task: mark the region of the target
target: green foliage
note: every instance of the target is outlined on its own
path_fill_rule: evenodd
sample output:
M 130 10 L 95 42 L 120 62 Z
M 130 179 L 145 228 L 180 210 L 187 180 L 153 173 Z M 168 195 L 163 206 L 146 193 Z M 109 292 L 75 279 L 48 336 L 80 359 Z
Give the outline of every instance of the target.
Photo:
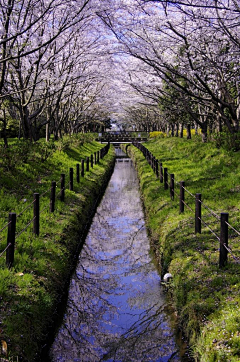
M 239 151 L 240 149 L 240 132 L 232 133 L 234 134 L 231 133 L 227 130 L 226 130 L 222 132 L 214 133 L 212 136 L 212 138 L 216 146 L 216 147 L 225 149 L 226 150 Z
M 185 333 L 189 340 L 195 360 L 201 362 L 240 361 L 239 308 L 240 299 L 239 295 L 240 285 L 239 265 L 229 254 L 229 261 L 225 268 L 219 270 L 219 240 L 202 224 L 202 233 L 195 235 L 194 213 L 186 207 L 184 214 L 179 214 L 178 187 L 175 183 L 176 196 L 174 201 L 170 199 L 169 190 L 164 190 L 163 185 L 157 180 L 148 164 L 141 153 L 134 146 L 127 149 L 132 155 L 138 171 L 148 227 L 156 253 L 162 268 L 162 274 L 168 271 L 173 275 L 172 286 L 169 291 L 178 317 L 179 326 Z M 157 138 L 149 141 L 146 146 L 163 164 L 168 169 L 168 173 L 174 173 L 176 182 L 185 181 L 186 188 L 193 194 L 201 193 L 203 202 L 218 215 L 222 212 L 229 212 L 229 223 L 240 231 L 239 207 L 240 203 L 240 153 L 226 151 L 222 148 L 217 148 L 214 143 L 203 144 L 197 137 L 192 140 L 173 138 Z M 208 210 L 202 207 L 202 218 L 218 236 L 220 231 L 220 223 Z M 235 256 L 240 259 L 239 239 L 230 228 L 229 233 L 229 244 Z M 195 206 L 195 198 L 185 192 L 187 204 L 194 210 Z
M 153 131 L 155 132 L 150 132 L 149 137 L 151 138 L 155 138 L 160 137 L 158 138 L 163 138 L 167 136 L 166 133 L 158 131 Z

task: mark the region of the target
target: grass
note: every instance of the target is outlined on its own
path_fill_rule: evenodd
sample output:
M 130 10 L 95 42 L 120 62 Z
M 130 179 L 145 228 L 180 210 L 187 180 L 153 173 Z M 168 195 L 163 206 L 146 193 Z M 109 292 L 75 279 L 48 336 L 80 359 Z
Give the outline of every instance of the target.
M 2 157 L 0 163 L 0 183 L 1 187 L 0 208 L 0 230 L 6 224 L 9 212 L 15 212 L 22 215 L 17 217 L 17 233 L 14 264 L 10 271 L 5 267 L 5 253 L 0 259 L 0 337 L 1 343 L 7 344 L 7 353 L 0 355 L 11 360 L 17 359 L 32 362 L 40 356 L 41 348 L 47 337 L 46 333 L 53 324 L 57 313 L 57 306 L 64 292 L 79 251 L 83 242 L 85 232 L 97 203 L 112 170 L 114 159 L 114 153 L 112 149 L 103 159 L 81 178 L 79 185 L 74 179 L 74 191 L 68 191 L 68 176 L 69 168 L 73 167 L 75 172 L 76 164 L 86 157 L 100 149 L 102 145 L 94 141 L 94 136 L 87 135 L 64 139 L 54 144 L 47 145 L 43 142 L 33 145 L 27 143 L 12 142 L 8 151 L 8 158 Z M 50 189 L 51 181 L 60 181 L 60 173 L 66 173 L 66 190 L 64 203 L 57 199 L 55 213 L 49 213 L 49 192 L 44 193 Z M 22 231 L 32 218 L 33 192 L 40 192 L 40 233 L 39 237 L 32 235 L 32 224 Z M 0 233 L 0 253 L 6 246 L 7 228 Z M 0 151 L 4 155 L 6 151 L 3 147 Z
M 185 212 L 180 215 L 178 198 L 175 194 L 175 200 L 170 200 L 169 190 L 164 190 L 163 186 L 156 177 L 140 151 L 133 147 L 127 148 L 136 165 L 139 175 L 141 191 L 146 213 L 147 224 L 155 251 L 162 269 L 162 274 L 169 271 L 173 276 L 170 293 L 178 319 L 179 328 L 183 330 L 191 345 L 191 353 L 195 361 L 206 362 L 236 362 L 240 360 L 240 322 L 239 313 L 240 297 L 239 293 L 240 287 L 240 239 L 233 230 L 229 230 L 229 244 L 235 256 L 236 260 L 229 255 L 227 265 L 223 268 L 219 269 L 219 242 L 215 235 L 206 227 L 202 224 L 202 233 L 195 235 L 195 226 L 194 212 L 185 207 Z M 191 140 L 172 138 L 156 138 L 149 141 L 145 145 L 170 173 L 175 174 L 175 192 L 179 195 L 177 182 L 184 181 L 187 189 L 193 195 L 201 192 L 203 202 L 208 208 L 202 207 L 202 217 L 216 235 L 219 235 L 220 225 L 218 219 L 211 215 L 210 208 L 218 215 L 222 212 L 229 212 L 229 223 L 240 232 L 240 152 L 232 152 L 217 148 L 211 143 L 203 144 L 197 136 Z M 195 198 L 185 192 L 187 203 L 191 209 L 195 210 Z

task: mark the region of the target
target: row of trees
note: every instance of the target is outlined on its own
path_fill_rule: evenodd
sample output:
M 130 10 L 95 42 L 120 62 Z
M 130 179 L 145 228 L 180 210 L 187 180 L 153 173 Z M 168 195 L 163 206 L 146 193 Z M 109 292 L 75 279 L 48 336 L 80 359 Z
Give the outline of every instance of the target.
M 17 126 L 19 134 L 28 139 L 36 140 L 44 129 L 48 138 L 52 132 L 57 139 L 63 133 L 72 133 L 84 130 L 100 131 L 112 119 L 124 126 L 131 125 L 134 129 L 151 130 L 166 130 L 168 126 L 178 129 L 179 124 L 187 126 L 194 123 L 201 128 L 204 142 L 209 128 L 222 132 L 223 126 L 234 137 L 239 133 L 240 105 L 239 83 L 240 77 L 239 63 L 240 33 L 239 21 L 240 9 L 238 2 L 234 0 L 187 0 L 177 1 L 155 0 L 23 0 L 0 0 L 1 9 L 0 26 L 0 121 L 3 137 L 11 125 Z
M 107 63 L 103 61 L 107 51 L 107 41 L 99 28 L 99 24 L 96 20 L 96 12 L 100 10 L 100 2 L 87 0 L 64 1 L 60 0 L 1 0 L 0 33 L 1 38 L 0 45 L 0 110 L 1 131 L 6 143 L 7 129 L 11 127 L 18 128 L 19 135 L 31 140 L 37 140 L 42 131 L 46 129 L 47 139 L 52 132 L 57 139 L 62 132 L 73 133 L 83 129 L 95 130 L 104 126 L 104 122 L 109 122 L 109 112 L 99 99 L 106 85 L 104 78 L 110 65 L 110 59 Z
M 159 128 L 167 124 L 180 123 L 195 123 L 201 128 L 204 142 L 206 141 L 208 128 L 215 129 L 221 132 L 223 127 L 234 136 L 239 132 L 240 110 L 240 90 L 239 86 L 240 74 L 239 61 L 240 57 L 240 6 L 236 0 L 185 0 L 179 1 L 151 0 L 122 1 L 122 8 L 115 2 L 116 7 L 112 13 L 101 17 L 106 26 L 112 30 L 119 42 L 119 52 L 124 52 L 129 55 L 130 64 L 129 71 L 129 84 L 143 96 L 138 114 L 144 106 L 145 112 L 133 119 L 140 125 L 147 111 L 153 114 L 151 124 L 156 116 L 151 110 L 154 104 L 157 109 Z M 130 114 L 136 114 L 136 110 L 132 106 L 127 108 Z M 135 59 L 130 61 L 131 56 Z

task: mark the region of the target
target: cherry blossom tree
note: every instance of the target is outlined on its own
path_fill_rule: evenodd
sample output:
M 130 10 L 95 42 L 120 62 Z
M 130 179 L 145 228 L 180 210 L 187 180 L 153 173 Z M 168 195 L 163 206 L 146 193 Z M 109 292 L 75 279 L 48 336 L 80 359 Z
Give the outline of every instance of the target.
M 152 68 L 153 72 L 171 89 L 175 98 L 177 93 L 180 107 L 185 108 L 192 120 L 202 128 L 203 140 L 206 140 L 208 124 L 218 123 L 221 130 L 221 122 L 227 127 L 230 133 L 237 133 L 239 129 L 239 67 L 237 58 L 239 57 L 239 47 L 238 43 L 239 35 L 238 25 L 239 7 L 235 1 L 216 1 L 212 2 L 204 1 L 175 1 L 171 2 L 165 1 L 136 1 L 126 2 L 122 1 L 122 7 L 115 14 L 103 13 L 101 17 L 105 25 L 112 30 L 118 40 L 120 48 L 128 54 L 140 60 Z M 134 13 L 131 6 L 127 7 L 123 4 L 129 3 L 136 8 Z M 166 90 L 162 87 L 159 91 L 160 98 Z M 171 91 L 167 96 L 171 96 Z

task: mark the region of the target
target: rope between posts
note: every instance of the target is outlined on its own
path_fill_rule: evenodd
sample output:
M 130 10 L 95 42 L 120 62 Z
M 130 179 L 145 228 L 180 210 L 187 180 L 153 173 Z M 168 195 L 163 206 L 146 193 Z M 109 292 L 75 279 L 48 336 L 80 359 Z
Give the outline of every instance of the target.
M 224 243 L 223 245 L 225 248 L 231 255 L 235 261 L 239 264 L 240 264 L 240 259 L 238 258 L 233 254 L 231 249 Z
M 232 230 L 236 232 L 238 236 L 240 236 L 240 232 L 238 231 L 226 221 L 225 222 Z
M 183 204 L 191 211 L 194 212 L 194 211 L 186 202 L 182 200 Z
M 51 188 L 48 189 L 43 193 L 39 196 L 42 197 L 47 194 L 47 193 L 51 191 Z
M 220 220 L 221 219 L 219 215 L 218 215 L 206 205 L 200 200 L 198 200 L 204 207 L 205 208 L 209 211 L 211 212 L 209 213 L 217 219 Z
M 183 189 L 195 199 L 195 196 L 188 190 L 183 186 L 182 187 Z
M 175 191 L 176 190 L 171 188 L 172 192 L 180 199 L 180 195 Z
M 0 233 L 10 225 L 12 221 L 11 221 L 7 223 L 0 231 Z
M 42 209 L 39 213 L 40 214 L 48 208 L 49 208 L 49 205 L 46 206 L 46 207 Z
M 20 217 L 24 212 L 32 206 L 35 201 L 34 199 L 26 208 L 17 215 L 16 216 L 16 217 Z
M 219 241 L 220 241 L 220 237 L 211 229 L 207 223 L 205 223 L 205 222 L 202 218 L 198 217 L 198 218 L 202 223 L 203 221 L 203 223 L 211 232 L 218 240 Z
M 12 244 L 10 242 L 5 249 L 4 249 L 0 255 L 0 259 L 3 255 Z
M 36 217 L 34 217 L 26 226 L 24 229 L 23 229 L 16 235 L 15 240 L 28 228 L 29 225 L 30 227 L 30 224 L 34 221 Z

